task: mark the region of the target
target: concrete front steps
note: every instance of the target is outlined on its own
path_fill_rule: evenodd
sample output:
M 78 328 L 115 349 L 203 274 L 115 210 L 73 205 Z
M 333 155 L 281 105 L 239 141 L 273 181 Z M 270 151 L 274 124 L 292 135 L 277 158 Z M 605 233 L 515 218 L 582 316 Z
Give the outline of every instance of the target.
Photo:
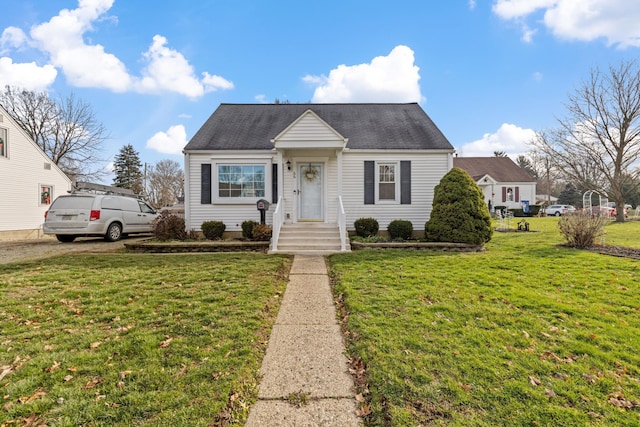
M 317 223 L 297 223 L 295 224 L 283 224 L 281 229 L 276 251 L 270 250 L 269 253 L 279 253 L 307 255 L 323 255 L 341 252 L 340 232 L 337 224 Z M 347 250 L 351 250 L 348 244 Z

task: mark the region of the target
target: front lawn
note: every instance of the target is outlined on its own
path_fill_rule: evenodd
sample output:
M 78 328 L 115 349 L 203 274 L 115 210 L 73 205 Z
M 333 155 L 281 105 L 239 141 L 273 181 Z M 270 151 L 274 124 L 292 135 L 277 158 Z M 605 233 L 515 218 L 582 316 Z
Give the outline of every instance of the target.
M 111 426 L 149 425 L 157 426 L 242 425 L 257 394 L 258 372 L 286 283 L 290 260 L 285 257 L 243 253 L 208 255 L 150 255 L 126 254 L 70 255 L 23 263 L 0 265 L 0 425 Z
M 640 425 L 640 292 L 639 261 L 561 247 L 562 239 L 557 227 L 558 218 L 530 218 L 531 233 L 495 233 L 483 253 L 452 253 L 387 250 L 366 250 L 332 256 L 330 260 L 336 295 L 343 300 L 349 355 L 355 360 L 361 359 L 367 375 L 368 386 L 360 389 L 367 401 L 362 404 L 361 412 L 373 411 L 365 419 L 366 425 L 401 426 L 432 425 L 463 426 L 541 426 Z M 607 243 L 640 247 L 637 238 L 638 223 L 607 225 Z

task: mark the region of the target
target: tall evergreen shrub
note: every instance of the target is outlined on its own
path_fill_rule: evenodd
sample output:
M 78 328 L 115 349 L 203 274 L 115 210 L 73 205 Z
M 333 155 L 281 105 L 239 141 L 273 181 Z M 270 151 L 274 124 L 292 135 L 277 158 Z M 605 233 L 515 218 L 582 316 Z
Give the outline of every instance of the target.
M 481 190 L 465 170 L 458 168 L 453 168 L 444 176 L 435 188 L 433 206 L 430 217 L 425 226 L 425 237 L 428 241 L 478 244 L 483 244 L 491 240 L 493 230 L 491 224 L 491 218 Z

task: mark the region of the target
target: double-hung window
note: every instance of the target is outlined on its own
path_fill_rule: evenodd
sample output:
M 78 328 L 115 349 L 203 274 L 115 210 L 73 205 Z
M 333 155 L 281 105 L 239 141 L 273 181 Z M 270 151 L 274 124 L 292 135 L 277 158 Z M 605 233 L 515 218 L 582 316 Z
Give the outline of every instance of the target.
M 231 201 L 235 200 L 239 201 L 246 198 L 265 198 L 266 183 L 265 164 L 218 164 L 217 166 L 217 196 L 219 200 L 226 200 Z
M 366 160 L 364 163 L 364 204 L 411 204 L 411 160 L 391 161 L 382 161 Z
M 398 202 L 399 170 L 397 162 L 377 162 L 377 185 L 378 189 L 377 194 L 377 198 L 378 202 Z

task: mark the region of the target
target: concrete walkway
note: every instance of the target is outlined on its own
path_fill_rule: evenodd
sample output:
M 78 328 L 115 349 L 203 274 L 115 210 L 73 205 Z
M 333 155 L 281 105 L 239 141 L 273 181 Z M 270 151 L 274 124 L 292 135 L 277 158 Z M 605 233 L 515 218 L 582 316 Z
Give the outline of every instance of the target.
M 345 427 L 360 425 L 356 412 L 353 381 L 349 374 L 340 327 L 336 319 L 335 310 L 324 258 L 320 256 L 307 256 L 295 255 L 283 301 L 270 337 L 266 354 L 261 369 L 262 379 L 259 388 L 258 402 L 250 409 L 246 427 L 283 426 L 306 427 L 310 426 Z

